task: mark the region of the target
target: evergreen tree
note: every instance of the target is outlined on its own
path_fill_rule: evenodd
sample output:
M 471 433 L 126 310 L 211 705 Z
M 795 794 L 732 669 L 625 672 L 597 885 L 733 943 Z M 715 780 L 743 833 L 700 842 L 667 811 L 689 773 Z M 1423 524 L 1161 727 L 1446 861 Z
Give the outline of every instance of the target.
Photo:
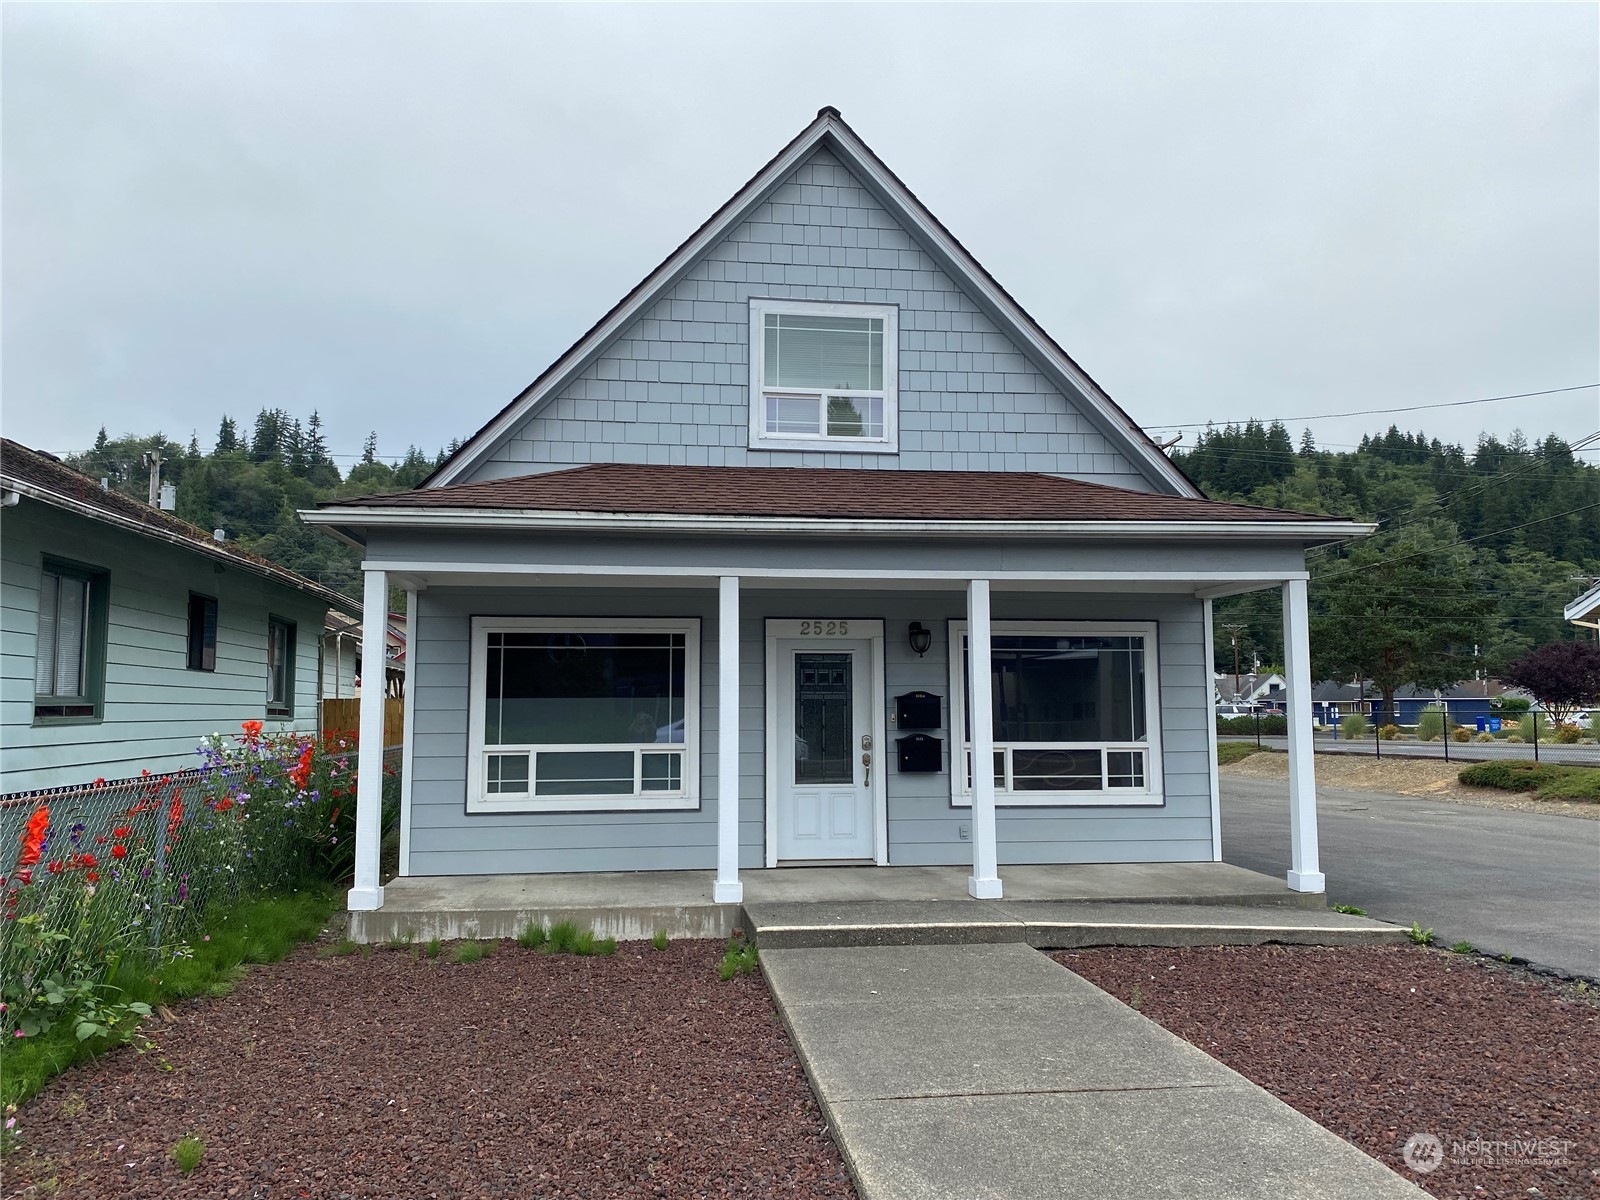
M 221 420 L 215 448 L 216 453 L 232 453 L 239 449 L 238 437 L 236 424 L 231 417 L 224 415 Z
M 99 429 L 93 448 L 92 453 L 96 455 L 102 455 L 105 451 L 109 443 L 108 433 L 106 428 L 103 424 Z
M 373 465 L 377 460 L 377 435 L 375 430 L 368 433 L 364 442 L 360 461 L 362 465 Z

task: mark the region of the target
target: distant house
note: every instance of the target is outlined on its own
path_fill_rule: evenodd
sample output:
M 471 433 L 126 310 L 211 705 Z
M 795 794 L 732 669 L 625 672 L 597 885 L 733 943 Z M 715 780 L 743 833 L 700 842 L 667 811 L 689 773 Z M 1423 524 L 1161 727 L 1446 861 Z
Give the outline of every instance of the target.
M 1494 711 L 1494 702 L 1509 690 L 1497 680 L 1468 680 L 1444 689 L 1425 689 L 1407 684 L 1395 690 L 1395 721 L 1400 726 L 1416 726 L 1424 709 L 1441 704 L 1446 706 L 1453 720 L 1470 724 L 1480 717 L 1488 718 Z M 1318 723 L 1331 726 L 1344 716 L 1359 714 L 1371 720 L 1378 716 L 1382 703 L 1378 687 L 1369 681 L 1364 683 L 1342 683 L 1334 681 L 1321 681 L 1313 686 L 1312 704 Z
M 1270 673 L 1249 673 L 1240 675 L 1220 674 L 1215 675 L 1214 694 L 1219 706 L 1259 706 L 1282 709 L 1286 701 L 1287 683 L 1282 674 Z
M 0 561 L 4 624 L 1 630 L 0 795 L 193 767 L 197 742 L 212 731 L 233 731 L 243 720 L 262 720 L 269 730 L 317 730 L 320 640 L 329 610 L 351 610 L 348 599 L 160 510 L 108 489 L 50 456 L 0 438 Z
M 1600 583 L 1590 588 L 1565 607 L 1563 617 L 1575 626 L 1593 631 L 1596 640 L 1600 640 Z
M 354 699 L 358 694 L 363 666 L 364 630 L 360 622 L 337 610 L 329 610 L 323 638 L 322 663 L 322 699 Z M 388 616 L 385 632 L 383 689 L 388 696 L 399 697 L 404 694 L 406 638 L 406 614 L 390 612 Z

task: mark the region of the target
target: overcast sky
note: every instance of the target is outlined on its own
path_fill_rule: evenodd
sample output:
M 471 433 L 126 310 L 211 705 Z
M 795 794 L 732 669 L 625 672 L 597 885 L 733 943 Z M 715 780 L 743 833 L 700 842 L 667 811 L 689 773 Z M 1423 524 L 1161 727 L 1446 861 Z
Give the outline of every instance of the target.
M 246 422 L 264 405 L 323 414 L 335 453 L 354 456 L 371 428 L 386 456 L 472 434 L 827 104 L 832 104 L 983 263 L 1138 422 L 1157 433 L 1186 422 L 1389 409 L 1403 427 L 1470 443 L 1480 429 L 1580 437 L 1600 428 L 1597 391 L 1404 414 L 1399 408 L 1600 382 L 1600 32 L 1595 5 L 885 7 L 8 6 L 3 13 L 3 429 L 8 436 L 58 453 L 86 447 L 98 427 L 212 441 L 222 412 Z M 1385 416 L 1311 422 L 1320 443 L 1350 445 Z

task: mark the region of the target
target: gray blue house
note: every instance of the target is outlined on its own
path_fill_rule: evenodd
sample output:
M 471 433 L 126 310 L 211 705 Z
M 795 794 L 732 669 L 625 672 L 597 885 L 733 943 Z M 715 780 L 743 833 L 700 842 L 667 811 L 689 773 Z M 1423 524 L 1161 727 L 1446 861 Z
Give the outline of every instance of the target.
M 318 727 L 319 651 L 326 613 L 351 602 L 299 575 L 274 565 L 165 512 L 113 491 L 54 458 L 0 438 L 0 795 L 196 768 L 196 745 L 211 731 L 236 731 L 243 720 L 262 720 L 269 731 L 315 732 Z
M 741 872 L 835 863 L 970 865 L 969 893 L 998 898 L 1011 863 L 1206 862 L 1221 859 L 1210 648 L 1212 599 L 1267 587 L 1283 590 L 1290 708 L 1294 890 L 1320 892 L 1310 732 L 1305 550 L 1367 532 L 1356 522 L 1210 502 L 971 256 L 832 109 L 826 109 L 700 228 L 413 493 L 334 502 L 304 516 L 365 551 L 367 627 L 378 624 L 390 585 L 409 594 L 408 695 L 400 874 L 421 876 L 692 869 L 713 872 L 716 901 L 741 899 Z M 377 771 L 362 770 L 354 909 L 379 909 Z M 382 717 L 370 692 L 362 728 Z

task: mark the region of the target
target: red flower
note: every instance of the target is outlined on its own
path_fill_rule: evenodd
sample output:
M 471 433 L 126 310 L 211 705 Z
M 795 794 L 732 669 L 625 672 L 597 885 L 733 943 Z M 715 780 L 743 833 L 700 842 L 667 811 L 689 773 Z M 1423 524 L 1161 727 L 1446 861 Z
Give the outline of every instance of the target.
M 302 748 L 297 765 L 289 770 L 289 777 L 299 791 L 306 790 L 311 772 L 314 749 L 312 742 L 307 742 Z
M 126 847 L 120 843 L 112 846 L 111 853 L 113 858 L 120 859 L 125 857 L 128 852 Z
M 225 812 L 231 809 L 234 805 L 234 800 L 230 797 L 225 797 L 215 803 L 215 810 L 219 812 Z
M 112 829 L 112 836 L 118 839 L 122 839 L 128 836 L 132 831 L 130 826 L 122 826 Z
M 86 853 L 82 855 L 82 862 L 85 867 L 92 868 L 96 867 L 98 863 L 95 855 L 91 853 Z
M 102 777 L 98 777 L 93 781 L 92 786 L 103 786 L 107 781 Z
M 30 817 L 23 838 L 23 852 L 17 863 L 22 866 L 30 866 L 39 862 L 42 854 L 42 846 L 49 822 L 48 806 L 42 805 Z
M 53 860 L 48 864 L 47 868 L 50 874 L 55 875 L 61 874 L 65 868 L 63 863 L 59 860 Z
M 168 836 L 171 837 L 181 822 L 183 817 L 182 794 L 180 790 L 174 794 L 169 807 Z
M 31 884 L 32 878 L 32 873 L 30 869 L 23 869 L 18 871 L 16 876 L 19 881 L 25 885 Z M 14 892 L 9 902 L 15 903 L 15 894 Z
M 248 743 L 254 743 L 259 740 L 264 726 L 264 722 L 257 720 L 249 720 L 241 723 L 241 727 L 244 732 L 242 740 Z
M 100 877 L 97 871 L 89 870 L 85 875 L 86 880 L 90 883 L 97 883 Z

